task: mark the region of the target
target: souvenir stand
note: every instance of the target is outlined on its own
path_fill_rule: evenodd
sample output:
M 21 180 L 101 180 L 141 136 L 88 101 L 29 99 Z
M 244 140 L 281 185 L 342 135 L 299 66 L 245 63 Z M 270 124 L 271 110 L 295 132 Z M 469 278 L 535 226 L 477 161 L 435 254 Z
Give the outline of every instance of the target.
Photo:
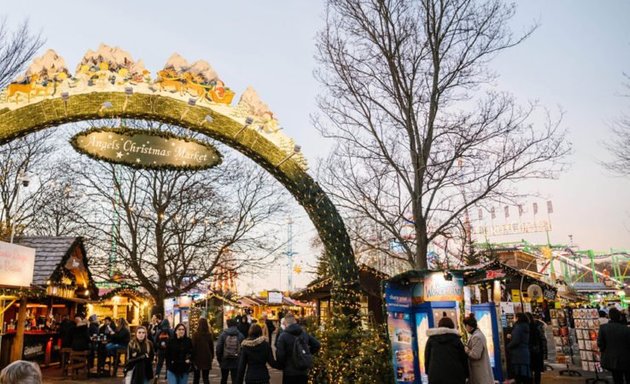
M 595 379 L 587 379 L 587 383 L 595 383 L 597 382 L 608 383 L 608 381 L 599 377 L 599 373 L 603 372 L 601 365 L 601 355 L 597 343 L 597 339 L 600 325 L 599 318 L 599 314 L 597 308 L 581 308 L 573 310 L 574 321 L 580 354 L 581 366 L 584 371 L 595 372 Z
M 523 312 L 538 312 L 543 313 L 550 305 L 550 300 L 555 300 L 557 292 L 556 288 L 535 277 L 536 272 L 527 270 L 523 264 L 523 269 L 516 269 L 521 265 L 510 266 L 499 260 L 495 260 L 470 267 L 464 274 L 465 287 L 464 288 L 466 313 L 474 313 L 488 341 L 488 348 L 492 352 L 490 358 L 495 380 L 502 380 L 508 377 L 508 357 L 505 352 L 508 339 L 504 336 L 511 333 L 516 313 Z M 534 266 L 533 262 L 525 265 Z
M 450 317 L 455 323 L 457 328 L 461 330 L 461 320 L 463 312 L 463 279 L 461 271 L 409 271 L 385 281 L 385 304 L 387 312 L 387 327 L 391 346 L 395 383 L 428 383 L 425 367 L 424 352 L 428 337 L 426 333 L 429 328 L 434 328 L 442 317 Z
M 560 371 L 559 375 L 576 376 L 581 376 L 581 373 L 570 368 L 571 365 L 576 364 L 575 359 L 575 354 L 579 351 L 578 347 L 577 336 L 573 326 L 572 309 L 567 307 L 563 309 L 559 308 L 550 310 L 552 329 L 554 338 L 556 362 L 562 364 L 566 364 L 566 369 Z
M 87 258 L 82 238 L 78 237 L 17 237 L 14 244 L 0 243 L 0 258 L 8 258 L 17 263 L 17 268 L 14 272 L 10 266 L 2 271 L 11 272 L 10 276 L 2 275 L 0 294 L 3 304 L 1 317 L 2 329 L 0 353 L 0 366 L 4 366 L 12 361 L 23 359 L 37 362 L 42 365 L 48 365 L 59 361 L 60 342 L 57 327 L 64 315 L 72 317 L 77 313 L 84 313 L 87 303 L 97 297 L 97 289 L 88 268 Z M 17 276 L 17 272 L 30 274 L 30 282 L 17 287 L 10 281 Z M 24 250 L 29 250 L 32 255 L 30 261 L 25 258 Z

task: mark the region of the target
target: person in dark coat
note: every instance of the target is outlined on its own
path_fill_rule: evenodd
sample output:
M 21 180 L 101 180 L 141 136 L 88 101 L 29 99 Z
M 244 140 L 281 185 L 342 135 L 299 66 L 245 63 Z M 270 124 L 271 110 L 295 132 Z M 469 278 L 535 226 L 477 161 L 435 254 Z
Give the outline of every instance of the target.
M 465 384 L 468 376 L 468 360 L 466 352 L 459 333 L 455 328 L 453 321 L 447 317 L 442 317 L 438 323 L 438 328 L 427 329 L 427 334 L 428 338 L 424 352 L 425 358 L 425 370 L 430 384 Z
M 248 335 L 249 331 L 250 323 L 248 322 L 248 318 L 245 314 L 238 319 L 238 323 L 237 327 L 239 331 L 242 335 Z
M 167 380 L 168 384 L 187 384 L 192 361 L 192 355 L 193 349 L 191 339 L 188 337 L 185 325 L 180 323 L 175 328 L 175 336 L 168 341 L 165 357 L 167 372 Z
M 96 314 L 92 314 L 89 318 L 89 322 L 88 331 L 90 338 L 91 339 L 99 334 L 99 327 L 98 318 Z
M 611 308 L 608 314 L 609 318 L 609 322 L 600 326 L 598 335 L 597 344 L 602 354 L 601 359 L 601 366 L 606 369 L 612 372 L 614 384 L 623 384 L 625 379 L 626 384 L 630 383 L 630 329 L 623 323 L 620 311 L 615 308 Z
M 70 320 L 68 315 L 64 315 L 61 322 L 59 326 L 59 330 L 61 341 L 61 348 L 72 348 L 72 339 L 73 331 L 76 325 L 74 321 Z
M 86 351 L 90 349 L 90 339 L 88 331 L 88 322 L 79 315 L 75 316 L 75 326 L 73 331 L 72 340 L 71 346 L 73 351 Z
M 137 328 L 134 336 L 128 344 L 125 371 L 125 383 L 134 384 L 148 384 L 153 377 L 153 373 L 152 364 L 154 356 L 154 350 L 152 342 L 148 338 L 148 332 L 145 327 L 141 326 Z
M 529 347 L 530 337 L 530 326 L 527 317 L 524 313 L 517 313 L 516 316 L 517 320 L 512 331 L 511 335 L 507 335 L 510 340 L 507 346 L 507 350 L 509 354 L 510 367 L 515 380 L 516 384 L 530 384 L 531 380 L 531 364 Z
M 193 335 L 192 340 L 193 349 L 194 377 L 193 384 L 199 384 L 200 380 L 200 374 L 203 378 L 204 384 L 209 384 L 209 373 L 212 367 L 212 362 L 214 358 L 214 351 L 213 338 L 209 328 L 208 321 L 204 318 L 200 318 L 197 330 Z
M 216 357 L 221 369 L 221 384 L 227 384 L 228 376 L 231 375 L 232 380 L 232 384 L 236 384 L 238 377 L 238 357 L 234 358 L 228 358 L 224 356 L 225 342 L 228 336 L 237 336 L 238 344 L 240 346 L 245 337 L 238 331 L 236 319 L 228 319 L 227 324 L 228 328 L 223 331 L 217 340 L 216 349 Z
M 530 330 L 529 345 L 530 359 L 530 363 L 533 379 L 533 384 L 541 384 L 541 374 L 544 369 L 544 359 L 546 343 L 546 339 L 542 325 L 539 321 L 535 320 L 533 315 L 529 311 L 526 315 L 528 319 Z
M 295 366 L 292 358 L 293 348 L 297 338 L 301 338 L 308 347 L 311 354 L 316 354 L 319 350 L 321 346 L 318 340 L 308 334 L 297 322 L 293 314 L 289 313 L 284 318 L 286 329 L 278 336 L 276 346 L 276 357 L 278 365 L 283 369 L 283 384 L 306 384 L 308 381 L 308 369 L 301 369 Z
M 269 384 L 270 376 L 268 371 L 267 364 L 275 368 L 277 367 L 272 351 L 271 347 L 267 339 L 262 333 L 262 329 L 259 324 L 254 324 L 250 327 L 248 338 L 242 342 L 241 351 L 238 366 L 238 378 L 237 383 L 242 384 L 244 379 L 246 384 Z
M 166 351 L 168 342 L 173 336 L 168 319 L 163 319 L 155 333 L 154 344 L 157 356 L 157 361 L 155 375 L 156 379 L 159 379 L 165 359 Z
M 118 318 L 118 325 L 114 333 L 110 337 L 110 342 L 106 346 L 107 353 L 111 355 L 115 354 L 116 350 L 121 349 L 126 349 L 131 338 L 131 335 L 128 323 L 124 318 Z

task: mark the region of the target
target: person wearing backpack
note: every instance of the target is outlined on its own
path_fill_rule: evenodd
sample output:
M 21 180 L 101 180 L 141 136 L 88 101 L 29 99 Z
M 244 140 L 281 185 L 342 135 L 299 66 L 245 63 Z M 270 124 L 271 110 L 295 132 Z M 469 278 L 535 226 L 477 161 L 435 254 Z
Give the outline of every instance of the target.
M 297 322 L 293 314 L 289 313 L 284 317 L 286 326 L 286 330 L 278 336 L 277 343 L 276 358 L 279 365 L 283 371 L 283 384 L 306 384 L 308 381 L 308 372 L 313 363 L 313 354 L 317 353 L 321 346 L 318 340 L 308 334 Z
M 155 382 L 157 383 L 165 360 L 165 356 L 168 342 L 172 337 L 172 333 L 168 319 L 163 319 L 155 333 L 154 345 L 155 347 L 157 358 L 157 362 L 155 374 Z
M 216 344 L 215 354 L 221 370 L 221 384 L 227 384 L 229 375 L 231 375 L 232 380 L 232 384 L 236 384 L 238 379 L 238 366 L 241 344 L 245 338 L 238 330 L 237 325 L 237 321 L 234 319 L 228 319 L 227 324 L 228 328 L 223 331 L 219 337 Z
M 256 323 L 250 327 L 248 338 L 242 342 L 242 346 L 238 366 L 238 378 L 237 383 L 242 384 L 244 380 L 246 384 L 269 384 L 270 378 L 267 363 L 274 368 L 278 367 L 274 358 L 271 347 L 267 339 L 263 334 L 261 326 Z

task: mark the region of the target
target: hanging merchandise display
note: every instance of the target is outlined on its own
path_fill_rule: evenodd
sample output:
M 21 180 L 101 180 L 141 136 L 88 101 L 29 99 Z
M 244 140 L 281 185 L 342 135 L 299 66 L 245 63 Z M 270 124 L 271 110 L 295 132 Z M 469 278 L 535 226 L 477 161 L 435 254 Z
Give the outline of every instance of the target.
M 575 309 L 573 312 L 577 337 L 579 346 L 582 369 L 586 371 L 597 372 L 603 372 L 600 363 L 601 355 L 597 343 L 597 339 L 600 322 L 599 321 L 599 315 L 597 309 L 591 308 L 585 309 Z

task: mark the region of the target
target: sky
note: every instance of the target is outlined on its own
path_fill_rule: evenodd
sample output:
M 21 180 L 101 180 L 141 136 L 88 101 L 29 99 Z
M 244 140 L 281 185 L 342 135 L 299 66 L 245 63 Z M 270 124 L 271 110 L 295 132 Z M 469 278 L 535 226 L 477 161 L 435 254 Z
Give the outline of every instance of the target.
M 310 116 L 318 111 L 315 101 L 319 86 L 312 74 L 316 67 L 314 37 L 323 24 L 324 2 L 311 0 L 231 1 L 188 1 L 180 5 L 171 1 L 133 1 L 111 0 L 105 3 L 72 0 L 57 2 L 29 0 L 23 2 L 0 0 L 0 12 L 12 25 L 28 18 L 33 31 L 40 31 L 46 42 L 42 50 L 53 48 L 64 58 L 72 71 L 88 49 L 95 50 L 100 43 L 121 47 L 131 53 L 134 59 L 143 59 L 147 68 L 154 73 L 161 68 L 172 53 L 177 52 L 190 62 L 203 59 L 208 61 L 226 84 L 240 95 L 248 85 L 253 86 L 275 113 L 287 134 L 297 141 L 314 170 L 318 159 L 325 157 L 332 144 L 320 136 L 310 123 Z M 536 22 L 539 26 L 533 35 L 520 45 L 500 55 L 491 65 L 498 75 L 496 88 L 513 93 L 521 103 L 536 101 L 553 111 L 564 110 L 562 126 L 568 130 L 568 138 L 573 144 L 573 152 L 569 158 L 570 168 L 556 180 L 522 184 L 517 187 L 525 193 L 535 193 L 541 196 L 523 203 L 553 201 L 551 241 L 555 243 L 569 243 L 569 236 L 583 249 L 607 250 L 623 248 L 630 249 L 630 180 L 609 175 L 599 163 L 609 158 L 603 143 L 610 138 L 609 124 L 623 112 L 630 113 L 630 99 L 621 97 L 623 73 L 630 73 L 630 2 L 622 0 L 599 2 L 584 0 L 525 0 L 517 2 L 517 12 L 510 25 L 516 34 Z M 308 246 L 315 233 L 303 210 L 293 202 L 295 260 L 307 271 L 314 262 L 314 252 Z M 267 271 L 243 275 L 239 287 L 243 293 L 269 288 L 286 289 L 286 269 L 278 266 Z M 544 233 L 525 236 L 497 237 L 490 241 L 505 242 L 525 238 L 531 242 L 546 242 Z M 303 287 L 313 276 L 302 272 L 294 276 L 294 286 Z

